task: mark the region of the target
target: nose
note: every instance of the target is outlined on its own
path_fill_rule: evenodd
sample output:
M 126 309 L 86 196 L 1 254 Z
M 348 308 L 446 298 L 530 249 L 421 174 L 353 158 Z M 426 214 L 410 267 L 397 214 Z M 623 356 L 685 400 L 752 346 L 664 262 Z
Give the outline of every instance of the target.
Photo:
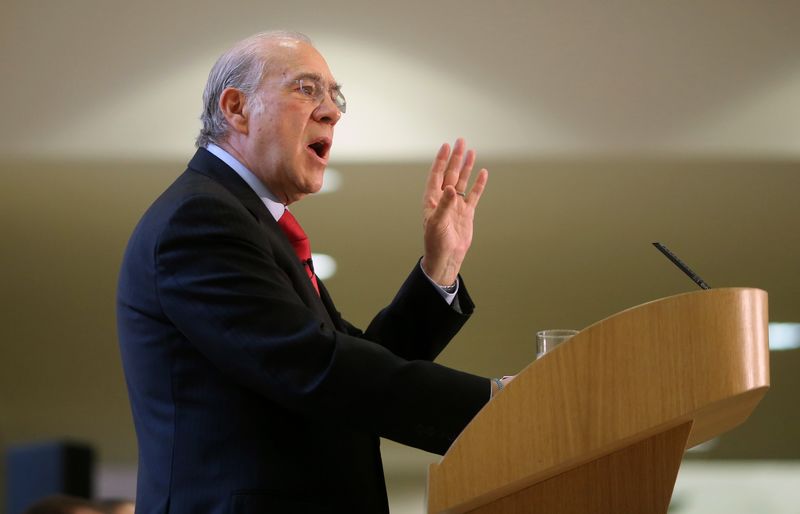
M 321 123 L 325 123 L 333 126 L 338 122 L 342 115 L 341 111 L 337 107 L 330 95 L 323 95 L 323 99 L 319 106 L 314 110 L 312 115 L 315 120 Z

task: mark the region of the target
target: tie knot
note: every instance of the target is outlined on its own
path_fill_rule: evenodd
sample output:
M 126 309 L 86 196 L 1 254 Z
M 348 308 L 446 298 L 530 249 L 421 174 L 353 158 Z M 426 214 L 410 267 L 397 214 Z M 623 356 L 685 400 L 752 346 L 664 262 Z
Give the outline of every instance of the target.
M 308 261 L 311 257 L 310 244 L 306 234 L 294 216 L 286 209 L 284 213 L 278 221 L 278 224 L 287 237 L 299 259 L 304 262 Z
M 278 224 L 284 232 L 289 240 L 293 243 L 297 241 L 308 239 L 306 234 L 297 220 L 287 208 L 281 217 L 278 221 Z

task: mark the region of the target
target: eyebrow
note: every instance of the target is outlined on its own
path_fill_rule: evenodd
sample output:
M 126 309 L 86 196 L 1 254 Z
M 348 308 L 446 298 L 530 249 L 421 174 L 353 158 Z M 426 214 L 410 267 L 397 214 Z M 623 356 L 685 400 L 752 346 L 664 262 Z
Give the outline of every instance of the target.
M 326 82 L 322 76 L 317 73 L 309 72 L 305 72 L 294 76 L 293 81 L 296 80 L 307 79 L 311 79 L 315 80 L 319 82 Z M 330 86 L 331 89 L 340 90 L 342 87 L 341 83 L 335 82 Z

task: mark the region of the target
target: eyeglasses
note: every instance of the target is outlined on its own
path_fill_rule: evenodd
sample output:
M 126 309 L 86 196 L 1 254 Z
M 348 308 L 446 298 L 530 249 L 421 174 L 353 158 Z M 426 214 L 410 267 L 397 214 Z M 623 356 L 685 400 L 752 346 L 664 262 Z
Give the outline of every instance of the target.
M 324 85 L 320 80 L 312 78 L 295 79 L 298 88 L 297 91 L 319 103 L 322 102 L 326 91 Z M 340 86 L 333 86 L 328 89 L 328 93 L 338 110 L 342 113 L 346 113 L 346 100 L 341 91 Z

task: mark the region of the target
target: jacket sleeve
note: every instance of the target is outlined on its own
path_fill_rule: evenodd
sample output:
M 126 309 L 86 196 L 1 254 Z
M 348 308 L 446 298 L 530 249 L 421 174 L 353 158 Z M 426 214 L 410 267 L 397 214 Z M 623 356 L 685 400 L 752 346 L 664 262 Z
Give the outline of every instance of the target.
M 446 343 L 453 328 L 436 335 L 432 350 L 421 352 L 413 339 L 426 330 L 432 320 L 410 329 L 402 326 L 415 322 L 404 315 L 404 304 L 423 294 L 407 282 L 393 303 L 367 330 L 382 345 L 335 330 L 324 324 L 303 304 L 277 260 L 259 222 L 241 206 L 210 195 L 197 195 L 177 206 L 159 236 L 155 250 L 157 289 L 162 308 L 167 317 L 202 354 L 233 379 L 275 403 L 313 419 L 344 424 L 355 430 L 366 431 L 432 452 L 442 453 L 489 398 L 489 380 L 423 360 L 409 360 L 402 356 L 432 358 Z
M 463 279 L 459 276 L 460 284 L 457 300 L 458 309 L 448 304 L 425 276 L 418 263 L 413 269 L 390 304 L 379 312 L 364 332 L 350 324 L 337 313 L 342 324 L 346 327 L 349 334 L 381 344 L 395 354 L 407 360 L 421 359 L 433 361 L 467 321 L 474 310 L 474 305 L 466 289 Z
M 378 342 L 403 358 L 434 360 L 469 318 L 475 308 L 463 281 L 459 275 L 460 285 L 457 299 L 459 310 L 446 303 L 423 273 L 418 262 L 389 306 L 381 311 L 370 324 L 365 334 L 366 338 Z

